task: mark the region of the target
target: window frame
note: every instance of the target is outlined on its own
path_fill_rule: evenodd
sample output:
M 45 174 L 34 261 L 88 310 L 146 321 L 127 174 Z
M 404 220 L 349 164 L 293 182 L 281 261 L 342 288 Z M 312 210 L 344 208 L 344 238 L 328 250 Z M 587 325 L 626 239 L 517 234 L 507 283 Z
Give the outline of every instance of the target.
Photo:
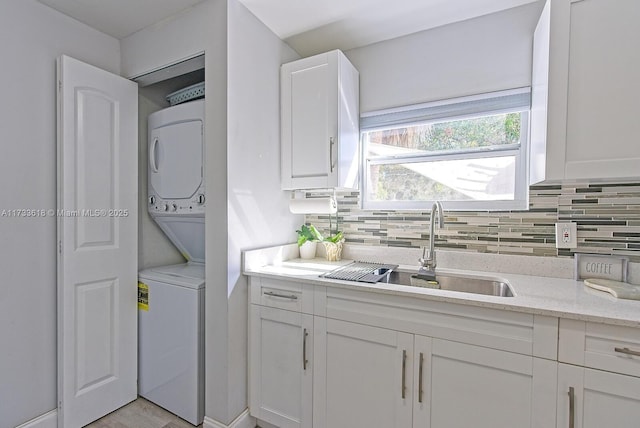
M 471 113 L 461 114 L 416 121 L 410 121 L 411 111 L 425 111 L 432 107 L 449 106 L 455 110 L 456 105 L 462 105 L 475 102 L 489 101 L 512 95 L 526 94 L 530 97 L 530 88 L 520 88 L 512 90 L 495 92 L 467 97 L 455 98 L 436 102 L 365 113 L 361 116 L 360 143 L 361 148 L 360 161 L 362 170 L 360 187 L 361 191 L 360 206 L 362 210 L 429 210 L 434 201 L 368 200 L 370 165 L 388 165 L 447 160 L 476 159 L 503 156 L 515 156 L 514 200 L 481 200 L 441 201 L 444 209 L 454 211 L 494 211 L 525 210 L 529 209 L 529 171 L 530 103 L 518 107 L 510 106 L 503 108 L 494 106 L 485 110 L 481 109 Z M 367 158 L 368 149 L 367 132 L 403 128 L 415 125 L 438 123 L 519 112 L 521 116 L 520 135 L 520 143 L 474 149 L 450 150 L 417 155 L 377 156 L 371 159 Z M 395 124 L 373 125 L 362 125 L 369 118 L 398 113 L 402 117 L 409 117 Z

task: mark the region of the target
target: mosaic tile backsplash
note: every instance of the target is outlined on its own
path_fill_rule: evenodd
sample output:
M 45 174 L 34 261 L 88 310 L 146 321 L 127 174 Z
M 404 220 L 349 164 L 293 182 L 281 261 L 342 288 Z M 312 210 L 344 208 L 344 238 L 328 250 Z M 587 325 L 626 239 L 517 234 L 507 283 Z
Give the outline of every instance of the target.
M 640 262 L 640 182 L 610 184 L 568 183 L 560 185 L 538 185 L 530 187 L 530 207 L 529 211 L 465 212 L 445 211 L 445 229 L 436 229 L 436 248 L 486 253 L 527 255 L 557 257 L 571 257 L 576 252 L 628 256 L 631 262 Z M 372 211 L 359 209 L 359 192 L 338 195 L 338 228 L 344 232 L 347 244 L 355 244 L 415 248 L 428 245 L 428 234 L 430 211 Z M 578 235 L 578 248 L 569 250 L 555 249 L 555 223 L 559 221 L 572 221 L 577 223 Z M 329 229 L 329 215 L 306 215 L 305 222 L 313 224 L 326 234 Z M 335 215 L 332 220 L 335 230 Z

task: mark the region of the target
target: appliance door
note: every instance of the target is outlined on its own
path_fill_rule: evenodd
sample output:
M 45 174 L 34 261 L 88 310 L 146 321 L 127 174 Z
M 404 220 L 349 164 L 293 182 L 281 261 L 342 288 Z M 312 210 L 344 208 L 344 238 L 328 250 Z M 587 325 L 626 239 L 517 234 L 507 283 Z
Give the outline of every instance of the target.
M 195 195 L 203 180 L 203 122 L 199 120 L 193 120 L 171 123 L 151 130 L 149 144 L 149 179 L 151 186 L 157 195 L 164 199 L 188 199 Z
M 193 289 L 163 282 L 141 279 L 139 280 L 149 288 L 146 309 L 139 308 L 139 395 L 155 403 L 195 425 L 202 423 L 203 417 L 203 334 L 202 326 L 204 294 L 204 289 Z

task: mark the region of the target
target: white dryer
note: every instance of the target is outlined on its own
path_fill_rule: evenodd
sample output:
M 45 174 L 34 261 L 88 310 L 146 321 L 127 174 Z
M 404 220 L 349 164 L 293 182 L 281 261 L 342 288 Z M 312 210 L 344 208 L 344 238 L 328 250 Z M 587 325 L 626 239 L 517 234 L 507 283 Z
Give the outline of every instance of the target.
M 204 100 L 197 100 L 164 109 L 150 115 L 148 119 L 149 140 L 148 193 L 148 209 L 151 216 L 188 262 L 184 264 L 158 267 L 139 272 L 139 395 L 163 407 L 195 425 L 202 424 L 204 413 L 204 303 L 205 283 L 204 278 L 205 244 L 204 121 Z
M 148 209 L 151 216 L 188 261 L 204 263 L 204 218 L 206 202 L 204 175 L 204 100 L 196 100 L 161 110 L 150 115 L 148 119 L 149 139 Z

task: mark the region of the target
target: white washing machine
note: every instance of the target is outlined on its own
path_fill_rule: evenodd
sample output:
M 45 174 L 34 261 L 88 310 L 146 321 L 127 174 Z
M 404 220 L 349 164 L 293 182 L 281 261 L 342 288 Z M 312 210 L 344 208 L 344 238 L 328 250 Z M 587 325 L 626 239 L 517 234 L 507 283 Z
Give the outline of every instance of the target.
M 197 100 L 164 109 L 150 115 L 148 119 L 149 136 L 148 209 L 151 216 L 188 262 L 184 264 L 157 267 L 139 272 L 139 395 L 155 403 L 195 425 L 202 424 L 204 415 L 204 344 L 205 238 L 204 129 L 204 100 Z
M 195 426 L 203 423 L 204 413 L 204 299 L 205 290 L 204 264 L 184 264 L 147 269 L 139 273 L 139 290 L 145 290 L 138 294 L 146 293 L 143 299 L 144 303 L 139 305 L 139 351 L 138 355 L 139 367 L 139 395 L 179 416 Z

